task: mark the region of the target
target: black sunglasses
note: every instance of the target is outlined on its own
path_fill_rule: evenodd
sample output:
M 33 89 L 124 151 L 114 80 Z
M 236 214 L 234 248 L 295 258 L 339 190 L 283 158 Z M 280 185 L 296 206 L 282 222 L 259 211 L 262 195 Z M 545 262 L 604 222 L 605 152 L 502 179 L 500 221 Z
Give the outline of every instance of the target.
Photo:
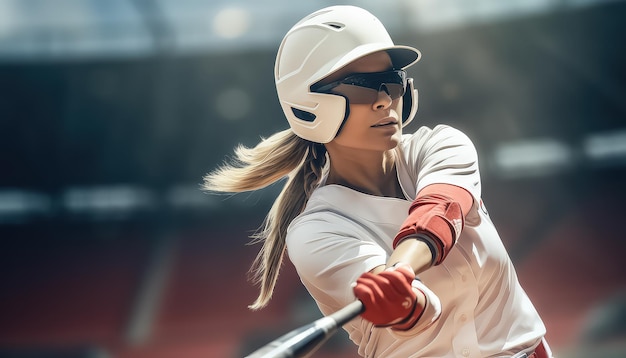
M 342 95 L 348 98 L 349 102 L 353 104 L 369 104 L 373 103 L 377 100 L 379 91 L 384 91 L 394 100 L 404 95 L 407 83 L 407 78 L 405 70 L 391 70 L 391 71 L 368 73 L 359 73 L 353 74 L 342 79 L 325 85 L 313 85 L 310 91 L 322 93 L 332 93 Z

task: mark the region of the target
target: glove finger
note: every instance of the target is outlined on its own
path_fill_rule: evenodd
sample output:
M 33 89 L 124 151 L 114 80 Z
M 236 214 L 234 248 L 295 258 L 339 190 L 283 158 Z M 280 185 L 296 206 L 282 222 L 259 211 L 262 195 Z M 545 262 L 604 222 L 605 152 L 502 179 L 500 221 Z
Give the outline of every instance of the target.
M 406 295 L 414 296 L 414 293 L 410 284 L 407 282 L 406 277 L 403 273 L 396 271 L 386 271 L 379 274 L 387 279 L 389 287 L 394 290 L 397 295 L 408 296 Z
M 353 291 L 356 297 L 361 300 L 364 304 L 373 303 L 377 301 L 377 297 L 380 297 L 380 292 L 377 292 L 378 288 L 377 286 L 370 278 L 360 277 L 357 281 L 357 283 L 353 289 Z
M 358 286 L 353 289 L 356 298 L 363 302 L 366 307 L 374 303 L 375 301 L 375 297 L 370 289 L 364 286 Z
M 363 275 L 357 280 L 357 284 L 362 284 L 366 285 L 379 297 L 384 297 L 387 289 L 388 284 L 388 280 L 377 275 L 367 273 Z
M 399 268 L 391 269 L 384 271 L 379 274 L 381 276 L 386 277 L 391 280 L 391 279 L 395 280 L 406 283 L 410 285 L 415 278 L 408 268 L 400 267 Z

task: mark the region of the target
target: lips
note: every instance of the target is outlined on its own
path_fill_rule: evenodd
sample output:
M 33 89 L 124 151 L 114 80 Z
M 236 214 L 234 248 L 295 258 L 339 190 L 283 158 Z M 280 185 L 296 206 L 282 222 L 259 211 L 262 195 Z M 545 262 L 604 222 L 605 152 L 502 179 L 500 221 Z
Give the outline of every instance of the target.
M 391 118 L 389 119 L 382 120 L 375 124 L 370 127 L 382 127 L 394 125 L 397 125 L 397 120 Z

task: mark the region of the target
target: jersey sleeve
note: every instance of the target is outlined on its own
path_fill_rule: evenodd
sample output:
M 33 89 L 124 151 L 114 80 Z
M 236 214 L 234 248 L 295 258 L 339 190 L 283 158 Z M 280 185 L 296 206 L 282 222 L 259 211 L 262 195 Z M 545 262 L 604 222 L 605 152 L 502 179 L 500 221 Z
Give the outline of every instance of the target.
M 287 252 L 303 283 L 324 311 L 324 306 L 330 310 L 344 306 L 355 299 L 352 289 L 352 285 L 361 274 L 386 263 L 387 254 L 380 245 L 373 241 L 360 239 L 369 235 L 365 232 L 361 233 L 359 227 L 343 220 L 331 212 L 325 212 L 307 216 L 295 220 L 290 226 L 287 237 Z
M 422 127 L 405 141 L 403 150 L 409 174 L 412 179 L 416 194 L 428 185 L 439 183 L 456 185 L 468 191 L 474 197 L 474 203 L 471 212 L 466 214 L 466 224 L 471 225 L 478 225 L 479 217 L 476 211 L 480 202 L 481 194 L 481 184 L 478 161 L 478 157 L 476 149 L 469 137 L 457 129 L 446 125 L 439 125 L 432 129 Z

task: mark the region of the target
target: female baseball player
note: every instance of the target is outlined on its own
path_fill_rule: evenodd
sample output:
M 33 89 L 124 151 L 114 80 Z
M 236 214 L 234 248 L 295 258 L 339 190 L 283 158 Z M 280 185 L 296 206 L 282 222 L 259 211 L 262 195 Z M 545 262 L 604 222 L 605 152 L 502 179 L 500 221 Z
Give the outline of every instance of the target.
M 415 133 L 402 135 L 402 127 L 411 121 L 417 109 L 417 92 L 404 70 L 419 60 L 420 52 L 412 47 L 394 45 L 384 26 L 371 13 L 353 6 L 332 6 L 313 13 L 294 25 L 280 44 L 275 65 L 275 79 L 279 100 L 290 127 L 249 148 L 240 146 L 236 151 L 237 162 L 223 166 L 205 177 L 205 188 L 210 191 L 239 192 L 259 189 L 288 176 L 288 180 L 255 238 L 263 243 L 254 265 L 261 292 L 250 308 L 259 309 L 270 301 L 285 251 L 294 264 L 301 280 L 326 316 L 358 298 L 364 303 L 365 312 L 344 326 L 362 357 L 551 357 L 551 353 L 544 340 L 545 326 L 517 279 L 514 268 L 482 202 L 479 170 L 475 148 L 469 138 L 451 126 L 421 127 Z

